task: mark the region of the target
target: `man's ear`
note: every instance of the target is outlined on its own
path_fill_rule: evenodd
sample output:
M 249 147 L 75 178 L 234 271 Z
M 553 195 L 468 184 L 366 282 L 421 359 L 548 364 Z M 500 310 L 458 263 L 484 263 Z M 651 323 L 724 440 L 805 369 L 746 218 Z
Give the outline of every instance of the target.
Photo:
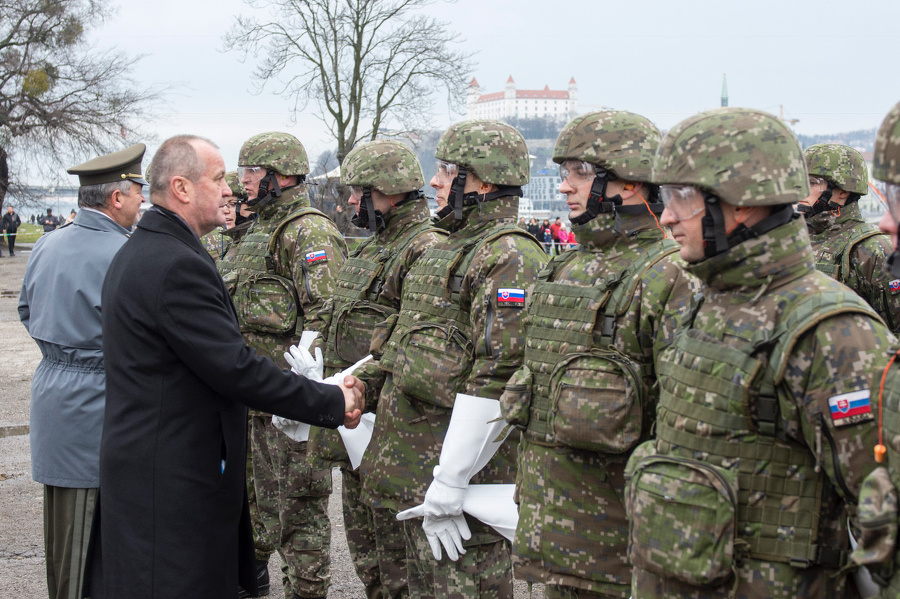
M 190 180 L 184 177 L 176 176 L 171 179 L 170 186 L 173 195 L 180 203 L 185 204 L 190 202 L 192 188 L 192 184 Z

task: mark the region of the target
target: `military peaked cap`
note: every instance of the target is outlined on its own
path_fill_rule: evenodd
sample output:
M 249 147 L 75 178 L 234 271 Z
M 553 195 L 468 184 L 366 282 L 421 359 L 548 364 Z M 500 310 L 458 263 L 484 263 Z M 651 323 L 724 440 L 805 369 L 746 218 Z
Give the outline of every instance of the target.
M 81 186 L 95 185 L 105 183 L 118 182 L 129 180 L 142 185 L 148 185 L 141 175 L 141 164 L 146 148 L 145 144 L 139 143 L 117 152 L 95 158 L 66 170 L 69 174 L 78 175 Z

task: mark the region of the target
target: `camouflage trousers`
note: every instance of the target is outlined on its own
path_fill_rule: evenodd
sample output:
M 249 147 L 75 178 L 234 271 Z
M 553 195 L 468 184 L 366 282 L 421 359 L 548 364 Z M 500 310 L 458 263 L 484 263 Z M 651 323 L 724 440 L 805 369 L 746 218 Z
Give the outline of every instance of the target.
M 365 587 L 367 599 L 404 598 L 408 596 L 405 537 L 393 511 L 369 507 L 360 500 L 361 486 L 359 471 L 342 470 L 343 510 L 344 524 L 350 553 L 357 573 Z
M 445 599 L 513 599 L 511 549 L 509 541 L 493 532 L 489 527 L 474 519 L 466 516 L 473 538 L 464 543 L 465 553 L 456 561 L 449 560 L 445 553 L 440 561 L 435 560 L 430 545 L 422 528 L 422 519 L 404 520 L 404 529 L 407 539 L 407 560 L 409 571 L 410 597 L 414 599 L 436 598 Z M 494 542 L 483 542 L 492 538 Z
M 246 484 L 247 488 L 249 509 L 253 533 L 256 560 L 261 561 L 267 561 L 271 555 L 275 550 L 274 546 L 270 543 L 265 531 L 258 509 L 254 479 L 252 459 L 251 420 L 253 418 L 248 416 L 248 427 L 246 475 Z
M 623 595 L 619 593 L 610 594 L 591 591 L 567 586 L 553 585 L 545 585 L 545 597 L 548 599 L 620 599 Z M 624 597 L 630 597 L 630 592 L 626 591 Z
M 326 597 L 330 584 L 330 550 L 331 530 L 327 507 L 332 482 L 330 469 L 314 469 L 307 461 L 307 444 L 293 441 L 272 425 L 270 415 L 252 415 L 251 422 L 252 457 L 257 506 L 269 543 L 276 547 L 282 559 L 282 581 L 286 597 Z
M 737 582 L 731 580 L 716 587 L 701 587 L 688 584 L 674 578 L 667 578 L 637 567 L 633 567 L 633 579 L 632 590 L 634 599 L 644 598 L 737 599 L 756 599 L 762 597 L 773 599 L 789 599 L 802 597 L 806 599 L 842 598 L 848 599 L 860 597 L 855 584 L 849 580 L 847 571 L 836 577 L 836 571 L 817 567 L 800 570 L 787 564 L 748 559 L 744 559 L 740 566 L 736 566 Z

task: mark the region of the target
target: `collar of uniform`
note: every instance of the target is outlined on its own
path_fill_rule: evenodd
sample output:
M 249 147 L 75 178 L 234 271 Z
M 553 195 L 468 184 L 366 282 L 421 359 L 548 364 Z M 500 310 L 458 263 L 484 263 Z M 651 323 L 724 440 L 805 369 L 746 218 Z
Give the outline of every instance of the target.
M 310 207 L 310 203 L 307 186 L 304 182 L 284 190 L 280 198 L 273 202 L 262 207 L 258 213 L 260 220 L 272 220 L 301 208 Z
M 572 229 L 580 246 L 589 249 L 603 249 L 619 242 L 630 243 L 633 238 L 643 231 L 655 231 L 661 239 L 664 234 L 659 230 L 653 217 L 649 212 L 644 211 L 635 214 L 627 213 L 601 213 L 589 221 L 580 225 L 572 224 Z M 616 223 L 618 218 L 618 227 Z
M 858 223 L 865 222 L 861 214 L 859 207 L 858 202 L 853 202 L 841 208 L 839 215 L 836 215 L 830 210 L 817 214 L 807 219 L 806 223 L 810 233 L 813 235 L 818 235 L 828 231 L 837 232 L 845 228 L 846 223 Z
M 241 223 L 240 225 L 236 225 L 232 228 L 223 230 L 222 234 L 229 237 L 233 239 L 239 238 L 241 235 L 247 231 L 253 223 L 255 219 L 251 219 Z
M 800 215 L 796 215 L 791 221 L 757 237 L 743 242 L 721 254 L 687 266 L 686 270 L 714 288 L 720 290 L 744 287 L 751 288 L 791 280 L 814 270 L 815 264 L 805 223 Z
M 484 202 L 477 202 L 476 205 L 465 207 L 463 211 L 463 218 L 461 224 L 460 229 L 476 226 L 486 223 L 493 222 L 503 219 L 515 219 L 518 214 L 518 196 L 505 196 L 496 199 Z
M 385 217 L 385 229 L 375 234 L 380 243 L 387 243 L 392 241 L 408 229 L 410 225 L 421 223 L 429 220 L 429 211 L 427 199 L 423 197 L 418 199 L 410 200 L 392 209 L 389 214 Z

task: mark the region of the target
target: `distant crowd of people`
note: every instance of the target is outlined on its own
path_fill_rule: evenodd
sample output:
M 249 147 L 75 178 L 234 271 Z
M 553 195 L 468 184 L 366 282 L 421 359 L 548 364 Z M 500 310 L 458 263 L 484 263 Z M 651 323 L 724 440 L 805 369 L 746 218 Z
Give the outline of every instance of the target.
M 555 255 L 560 253 L 577 245 L 577 241 L 574 232 L 567 229 L 566 225 L 562 223 L 561 218 L 557 217 L 551 225 L 549 219 L 544 219 L 542 223 L 533 217 L 526 223 L 524 217 L 519 217 L 518 226 L 534 236 L 541 244 L 547 254 Z

